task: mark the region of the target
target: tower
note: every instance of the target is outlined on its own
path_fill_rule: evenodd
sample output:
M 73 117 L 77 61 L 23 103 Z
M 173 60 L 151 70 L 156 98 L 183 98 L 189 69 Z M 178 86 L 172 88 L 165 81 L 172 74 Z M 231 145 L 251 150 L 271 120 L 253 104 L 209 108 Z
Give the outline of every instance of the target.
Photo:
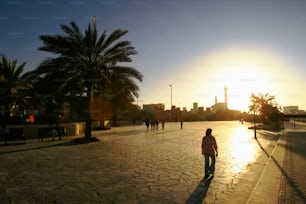
M 228 108 L 228 103 L 227 92 L 228 90 L 226 86 L 224 88 L 224 99 L 225 107 Z

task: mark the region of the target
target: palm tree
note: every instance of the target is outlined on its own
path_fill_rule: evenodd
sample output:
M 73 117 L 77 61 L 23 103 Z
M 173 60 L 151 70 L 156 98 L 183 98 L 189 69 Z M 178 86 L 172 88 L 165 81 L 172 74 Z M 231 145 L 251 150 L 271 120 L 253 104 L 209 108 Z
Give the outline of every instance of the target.
M 261 118 L 263 121 L 268 119 L 270 114 L 276 109 L 273 107 L 277 107 L 277 103 L 275 101 L 275 96 L 272 96 L 267 93 L 266 94 L 258 93 L 257 95 L 253 94 L 252 94 L 250 98 L 251 100 L 251 106 L 250 104 L 249 109 L 250 111 L 254 111 L 254 110 L 260 114 Z
M 250 99 L 251 103 L 249 107 L 249 111 L 254 113 L 254 118 L 257 112 L 258 114 L 259 112 L 261 119 L 261 121 L 264 122 L 276 121 L 279 119 L 280 113 L 279 107 L 275 101 L 275 96 L 272 96 L 267 93 L 266 94 L 258 93 L 257 95 L 253 94 L 252 93 Z M 254 120 L 255 122 L 255 117 Z
M 126 109 L 131 102 L 134 101 L 134 97 L 138 97 L 138 93 L 137 92 L 139 89 L 137 85 L 133 80 L 134 78 L 140 80 L 138 81 L 142 81 L 143 76 L 136 70 L 130 67 L 112 66 L 113 67 L 109 67 L 108 71 L 106 74 L 109 83 L 110 89 L 108 90 L 110 93 L 108 100 L 111 101 L 112 106 L 113 118 L 113 125 L 117 126 L 118 112 L 123 109 Z
M 259 112 L 260 108 L 259 97 L 253 93 L 252 93 L 250 97 L 250 100 L 251 104 L 249 106 L 249 112 L 253 112 L 254 114 L 258 112 Z
M 2 57 L 2 62 L 0 62 L 0 86 L 1 98 L 0 102 L 1 110 L 1 122 L 3 127 L 5 127 L 7 122 L 10 118 L 10 116 L 15 114 L 19 115 L 21 109 L 26 109 L 27 103 L 26 90 L 30 88 L 31 84 L 27 77 L 27 73 L 22 74 L 24 70 L 25 62 L 17 66 L 17 60 L 11 61 L 7 60 L 6 56 L 4 54 Z
M 75 93 L 86 97 L 87 103 L 85 110 L 87 116 L 86 123 L 85 138 L 90 139 L 91 137 L 91 119 L 89 107 L 94 95 L 97 89 L 101 89 L 101 85 L 107 80 L 105 72 L 110 66 L 112 67 L 119 63 L 131 62 L 133 60 L 129 57 L 136 54 L 136 51 L 129 41 L 117 41 L 127 33 L 127 31 L 118 29 L 112 32 L 108 37 L 105 30 L 99 37 L 95 20 L 89 24 L 84 34 L 81 33 L 79 28 L 75 22 L 71 22 L 69 26 L 63 25 L 61 27 L 64 34 L 62 35 L 43 35 L 39 37 L 43 42 L 43 46 L 38 49 L 56 54 L 56 57 L 47 59 L 37 68 L 36 73 L 42 77 L 46 75 L 53 76 L 51 74 L 55 72 L 64 74 L 55 80 L 60 81 L 61 89 L 67 95 Z

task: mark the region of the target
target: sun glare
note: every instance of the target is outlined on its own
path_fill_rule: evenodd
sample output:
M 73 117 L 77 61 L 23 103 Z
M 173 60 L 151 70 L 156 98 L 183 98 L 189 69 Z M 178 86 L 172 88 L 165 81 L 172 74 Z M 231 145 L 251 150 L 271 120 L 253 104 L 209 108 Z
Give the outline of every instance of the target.
M 284 65 L 272 55 L 261 50 L 251 49 L 236 49 L 226 49 L 213 52 L 189 61 L 179 69 L 179 71 L 175 76 L 173 83 L 175 92 L 174 97 L 175 104 L 191 104 L 197 102 L 207 107 L 213 105 L 215 101 L 215 96 L 217 96 L 218 102 L 224 102 L 224 97 L 223 87 L 228 87 L 228 105 L 230 109 L 247 111 L 249 104 L 249 98 L 252 93 L 268 93 L 272 95 L 278 95 L 288 82 L 286 77 L 287 73 Z
M 233 138 L 231 146 L 232 146 L 232 151 L 230 152 L 232 160 L 236 162 L 232 165 L 232 171 L 236 173 L 240 173 L 247 165 L 248 164 L 255 161 L 256 157 L 256 148 L 257 148 L 255 143 L 250 142 L 250 133 L 246 127 L 244 126 L 240 126 L 235 129 L 233 133 L 234 137 Z

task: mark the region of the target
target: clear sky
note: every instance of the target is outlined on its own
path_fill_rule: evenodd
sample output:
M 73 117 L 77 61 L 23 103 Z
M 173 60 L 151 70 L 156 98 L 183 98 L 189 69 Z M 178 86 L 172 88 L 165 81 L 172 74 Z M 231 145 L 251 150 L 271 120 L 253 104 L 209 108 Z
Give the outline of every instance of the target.
M 10 61 L 17 58 L 19 63 L 27 61 L 26 70 L 33 70 L 46 57 L 52 56 L 36 49 L 43 44 L 39 39 L 40 34 L 61 34 L 60 25 L 75 21 L 83 31 L 91 20 L 96 16 L 98 29 L 101 34 L 106 29 L 109 33 L 118 28 L 125 29 L 129 31 L 125 38 L 131 41 L 138 52 L 130 65 L 134 67 L 144 75 L 143 83 L 139 83 L 140 93 L 138 100 L 138 105 L 153 103 L 164 103 L 167 109 L 171 106 L 171 83 L 172 87 L 172 104 L 190 110 L 194 102 L 198 102 L 199 106 L 209 107 L 214 104 L 215 95 L 220 103 L 224 101 L 223 92 L 224 85 L 228 88 L 228 103 L 230 109 L 247 110 L 250 94 L 259 92 L 274 95 L 280 106 L 297 105 L 301 109 L 306 109 L 306 93 L 305 89 L 306 81 L 306 1 L 300 0 L 286 1 L 276 0 L 208 0 L 151 0 L 124 1 L 108 0 L 61 0 L 57 1 L 47 0 L 0 0 L 0 53 L 6 54 Z

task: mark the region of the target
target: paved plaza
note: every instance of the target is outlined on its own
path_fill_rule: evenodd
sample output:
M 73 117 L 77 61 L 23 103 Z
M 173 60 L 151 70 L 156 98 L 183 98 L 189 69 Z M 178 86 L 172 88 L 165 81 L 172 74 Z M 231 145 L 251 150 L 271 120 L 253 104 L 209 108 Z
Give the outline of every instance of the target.
M 236 122 L 205 122 L 185 123 L 182 130 L 179 123 L 167 123 L 163 131 L 160 126 L 158 130 L 147 129 L 144 125 L 113 128 L 105 131 L 94 131 L 93 136 L 97 137 L 99 141 L 86 144 L 79 144 L 71 143 L 74 137 L 59 141 L 45 140 L 41 142 L 37 140 L 29 140 L 24 143 L 12 143 L 0 146 L 0 203 L 103 203 L 107 204 L 116 203 L 168 203 L 286 203 L 305 203 L 306 187 L 305 178 L 305 150 L 306 138 L 305 130 L 298 127 L 290 127 L 284 131 L 276 133 L 261 130 L 257 132 L 258 141 L 253 138 L 253 131 L 248 129 L 248 124 L 243 125 Z M 217 159 L 215 177 L 204 184 L 203 175 L 203 158 L 201 154 L 201 139 L 207 127 L 211 127 L 219 145 L 219 155 Z

